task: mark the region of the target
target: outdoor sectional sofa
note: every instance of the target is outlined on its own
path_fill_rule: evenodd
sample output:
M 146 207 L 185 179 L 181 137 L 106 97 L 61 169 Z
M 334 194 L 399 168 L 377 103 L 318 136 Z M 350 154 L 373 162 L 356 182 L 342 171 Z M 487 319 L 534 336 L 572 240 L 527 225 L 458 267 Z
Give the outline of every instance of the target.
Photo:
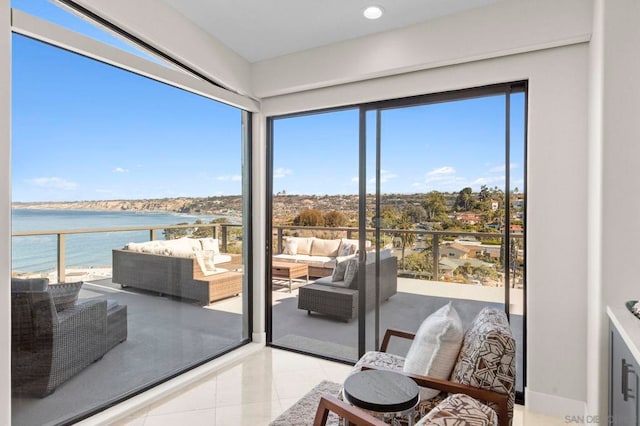
M 205 305 L 217 300 L 237 295 L 242 292 L 243 277 L 241 255 L 219 253 L 218 240 L 211 238 L 195 239 L 185 238 L 166 241 L 152 241 L 145 243 L 129 243 L 122 249 L 113 249 L 113 282 L 125 287 L 129 287 L 151 291 L 161 294 L 196 300 Z
M 314 277 L 323 277 L 331 275 L 336 264 L 336 258 L 340 256 L 346 256 L 355 254 L 359 246 L 359 240 L 342 238 L 340 239 L 323 239 L 312 237 L 286 237 L 284 244 L 284 249 L 282 253 L 273 256 L 273 261 L 279 261 L 299 263 L 305 263 L 308 267 L 309 276 Z M 371 247 L 371 242 L 367 241 L 367 249 Z
M 310 314 L 314 312 L 320 313 L 348 321 L 356 318 L 358 314 L 359 300 L 359 292 L 357 288 L 357 279 L 348 287 L 344 281 L 332 281 L 332 276 L 327 276 L 317 280 L 313 283 L 299 288 L 298 309 L 305 310 Z M 384 302 L 397 293 L 397 258 L 390 255 L 389 251 L 383 250 L 381 254 L 380 265 L 380 301 Z M 367 255 L 365 267 L 366 295 L 366 311 L 372 310 L 376 306 L 375 277 L 376 269 L 374 253 L 370 251 Z

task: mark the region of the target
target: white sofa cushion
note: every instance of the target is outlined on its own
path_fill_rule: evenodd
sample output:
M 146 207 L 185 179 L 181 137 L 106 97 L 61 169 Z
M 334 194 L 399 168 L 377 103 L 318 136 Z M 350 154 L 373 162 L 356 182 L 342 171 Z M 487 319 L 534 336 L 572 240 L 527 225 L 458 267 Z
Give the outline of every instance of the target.
M 332 277 L 331 276 L 327 276 L 318 279 L 314 281 L 314 284 L 319 284 L 332 287 L 343 288 L 348 288 L 344 280 L 338 281 L 332 281 Z
M 352 256 L 338 257 L 336 259 L 336 263 L 333 272 L 331 276 L 331 281 L 334 282 L 343 281 L 344 279 L 348 261 L 351 258 L 355 256 L 353 254 Z
M 297 254 L 310 255 L 311 251 L 312 244 L 315 237 L 288 237 L 285 242 L 291 241 L 295 241 L 297 248 Z
M 313 241 L 310 254 L 313 256 L 325 256 L 334 257 L 338 256 L 338 249 L 341 243 L 340 239 L 331 240 L 315 238 Z
M 449 303 L 427 317 L 420 326 L 407 354 L 403 368 L 404 372 L 442 379 L 448 379 L 458 356 L 464 335 L 462 324 L 459 315 L 453 306 Z M 435 397 L 440 391 L 423 387 L 421 391 L 421 398 L 428 399 Z

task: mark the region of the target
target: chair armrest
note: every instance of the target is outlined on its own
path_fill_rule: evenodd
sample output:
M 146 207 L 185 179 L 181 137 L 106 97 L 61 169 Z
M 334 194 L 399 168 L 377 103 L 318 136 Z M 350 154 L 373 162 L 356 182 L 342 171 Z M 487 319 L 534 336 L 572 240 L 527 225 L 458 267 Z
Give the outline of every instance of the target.
M 320 400 L 316 413 L 313 425 L 316 426 L 322 426 L 326 425 L 327 418 L 330 411 L 331 411 L 348 421 L 350 425 L 353 424 L 357 426 L 388 426 L 388 425 L 365 412 L 331 395 L 323 395 Z
M 387 329 L 384 336 L 380 349 L 381 352 L 386 352 L 391 337 L 394 336 L 411 340 L 415 339 L 415 333 L 413 333 L 392 329 Z
M 497 412 L 500 426 L 507 426 L 509 422 L 508 401 L 509 395 L 497 392 L 470 386 L 441 379 L 413 374 L 402 371 L 386 369 L 370 365 L 362 365 L 362 371 L 372 369 L 393 371 L 404 375 L 415 381 L 417 385 L 450 393 L 462 393 L 479 400 L 496 404 L 498 408 Z
M 58 313 L 58 322 L 54 326 L 54 346 L 71 352 L 61 352 L 66 354 L 67 360 L 73 359 L 71 353 L 83 353 L 77 356 L 88 357 L 92 361 L 103 355 L 106 351 L 106 335 L 107 323 L 106 319 L 107 303 L 106 298 L 99 297 L 92 299 L 76 303 L 77 304 Z M 82 342 L 82 350 L 79 351 L 77 342 Z

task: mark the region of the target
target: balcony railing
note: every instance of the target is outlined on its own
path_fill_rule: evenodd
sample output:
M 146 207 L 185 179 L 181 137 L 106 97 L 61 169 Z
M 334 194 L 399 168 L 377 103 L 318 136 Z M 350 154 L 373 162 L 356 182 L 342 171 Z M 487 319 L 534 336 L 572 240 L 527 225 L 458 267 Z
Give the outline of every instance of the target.
M 395 247 L 402 250 L 402 237 L 406 235 L 414 235 L 416 241 L 428 241 L 430 245 L 429 250 L 431 254 L 429 275 L 432 280 L 440 276 L 440 244 L 444 241 L 452 241 L 457 237 L 474 238 L 480 241 L 485 240 L 499 240 L 500 244 L 493 245 L 500 250 L 499 260 L 504 257 L 503 248 L 505 235 L 501 233 L 483 232 L 448 231 L 438 231 L 419 229 L 379 229 L 382 240 L 384 236 L 388 238 L 400 237 L 400 247 Z M 352 227 L 291 226 L 287 225 L 273 226 L 273 233 L 275 245 L 275 253 L 282 253 L 284 249 L 284 239 L 288 236 L 297 236 L 294 234 L 305 234 L 305 236 L 329 235 L 333 238 L 337 238 L 336 233 L 350 239 L 357 238 L 359 229 Z M 510 262 L 503 262 L 502 271 L 505 277 L 505 285 L 509 285 L 510 276 L 518 268 L 516 260 L 510 257 Z M 524 234 L 510 234 L 511 242 L 518 241 L 521 248 Z M 367 239 L 373 241 L 373 236 L 376 229 L 367 227 Z M 413 248 L 406 245 L 405 250 Z M 515 247 L 512 242 L 511 247 Z
M 66 278 L 66 236 L 71 235 L 101 233 L 125 232 L 138 231 L 148 231 L 150 240 L 158 240 L 159 232 L 169 229 L 189 229 L 202 228 L 207 229 L 212 228 L 213 238 L 219 238 L 222 252 L 227 252 L 229 240 L 229 229 L 235 227 L 240 227 L 243 225 L 226 223 L 224 224 L 197 224 L 175 225 L 136 226 L 126 227 L 100 228 L 56 230 L 26 231 L 13 232 L 11 237 L 21 237 L 44 236 L 55 235 L 57 238 L 56 255 L 57 275 L 58 282 L 65 282 Z

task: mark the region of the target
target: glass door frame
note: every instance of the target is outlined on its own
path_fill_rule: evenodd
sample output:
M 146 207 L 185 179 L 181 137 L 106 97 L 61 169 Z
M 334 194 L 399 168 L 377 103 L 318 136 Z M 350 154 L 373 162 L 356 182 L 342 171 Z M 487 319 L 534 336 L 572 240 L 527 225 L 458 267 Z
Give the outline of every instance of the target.
M 367 176 L 367 124 L 366 117 L 368 112 L 376 111 L 376 168 L 375 172 L 376 188 L 376 216 L 373 220 L 373 230 L 375 237 L 375 289 L 376 293 L 374 346 L 377 351 L 380 345 L 380 237 L 381 155 L 381 112 L 388 109 L 425 105 L 505 94 L 505 165 L 510 165 L 510 116 L 511 94 L 524 92 L 524 162 L 525 166 L 524 183 L 524 193 L 527 194 L 527 178 L 526 174 L 528 125 L 528 80 L 522 80 L 470 88 L 387 100 L 266 117 L 266 212 L 265 235 L 266 239 L 265 256 L 265 319 L 267 339 L 267 345 L 335 361 L 344 362 L 327 356 L 279 346 L 272 343 L 273 327 L 271 287 L 272 278 L 271 273 L 273 238 L 272 232 L 273 198 L 273 182 L 274 120 L 299 116 L 359 108 L 359 177 L 358 230 L 359 246 L 364 247 L 366 243 L 367 222 L 366 216 Z M 366 315 L 366 274 L 358 274 L 358 356 L 361 357 L 366 351 L 367 332 Z M 510 167 L 505 166 L 505 230 L 503 234 L 505 242 L 505 253 L 510 253 Z M 525 249 L 523 276 L 524 283 L 523 302 L 523 372 L 526 372 L 526 262 L 527 253 Z M 509 273 L 505 273 L 504 292 L 504 300 L 505 312 L 510 320 L 509 304 L 510 296 Z M 362 250 L 358 254 L 359 270 L 364 270 L 366 262 L 366 251 Z M 523 389 L 526 385 L 526 374 L 522 373 Z M 526 248 L 526 228 L 524 228 L 523 244 Z M 523 401 L 523 395 L 515 395 L 519 401 Z M 504 267 L 508 270 L 510 262 L 506 261 Z M 526 218 L 526 198 L 523 211 Z
M 381 159 L 382 131 L 381 112 L 385 110 L 455 101 L 499 95 L 505 95 L 505 181 L 504 192 L 505 196 L 504 231 L 501 235 L 504 239 L 504 256 L 510 256 L 511 225 L 510 203 L 511 197 L 510 166 L 511 160 L 511 95 L 515 93 L 524 93 L 524 163 L 525 167 L 524 180 L 524 193 L 527 194 L 527 177 L 526 173 L 528 125 L 528 81 L 524 80 L 445 92 L 374 102 L 360 105 L 360 160 L 359 183 L 359 227 L 360 247 L 365 247 L 366 217 L 367 173 L 366 166 L 367 144 L 367 112 L 376 112 L 375 135 L 375 161 L 376 165 L 375 176 L 375 204 L 376 217 L 372 220 L 374 229 L 376 253 L 375 251 L 375 287 L 376 295 L 375 314 L 374 349 L 378 350 L 380 345 L 380 237 Z M 358 352 L 360 357 L 367 351 L 366 296 L 366 284 L 364 274 L 358 274 L 359 300 L 358 323 Z M 526 279 L 527 249 L 524 254 L 523 280 L 524 284 L 523 299 L 523 360 L 522 388 L 526 388 L 526 308 L 527 292 Z M 511 263 L 509 257 L 502 267 L 504 267 L 504 310 L 510 322 L 511 317 L 510 310 L 511 290 L 509 268 Z M 359 259 L 359 270 L 364 270 L 367 256 L 361 252 Z M 524 394 L 518 391 L 515 398 L 519 401 L 524 401 Z M 524 227 L 523 244 L 526 248 L 526 227 Z M 526 197 L 523 211 L 526 218 Z

